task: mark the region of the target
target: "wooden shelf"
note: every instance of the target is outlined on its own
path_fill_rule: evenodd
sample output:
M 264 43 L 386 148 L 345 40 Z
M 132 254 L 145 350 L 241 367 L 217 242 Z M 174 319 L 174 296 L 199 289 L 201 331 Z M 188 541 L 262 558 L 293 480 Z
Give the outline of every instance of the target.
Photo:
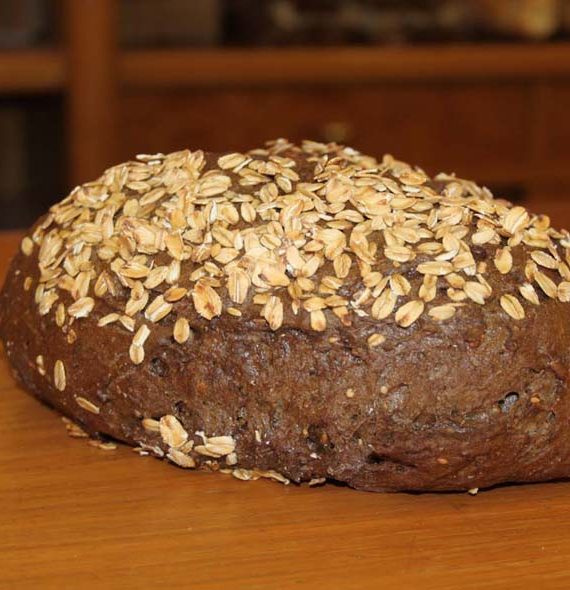
M 35 50 L 15 51 L 0 51 L 0 93 L 32 93 L 62 90 L 65 82 L 65 67 L 63 55 L 58 50 Z
M 435 79 L 515 79 L 570 76 L 570 43 L 540 44 L 491 44 L 364 48 L 293 48 L 281 49 L 263 48 L 202 50 L 198 49 L 124 51 L 119 56 L 119 78 L 127 87 L 154 87 L 235 85 L 368 82 L 388 80 L 411 81 Z M 66 76 L 65 60 L 58 50 L 0 51 L 0 93 L 55 91 L 64 88 Z
M 488 44 L 366 48 L 297 48 L 279 49 L 263 48 L 202 50 L 198 49 L 166 50 L 144 50 L 124 52 L 120 58 L 120 78 L 128 87 L 151 87 L 198 86 L 315 83 L 333 83 L 370 82 L 387 80 L 410 81 L 438 79 L 516 79 L 569 76 L 570 72 L 570 43 L 541 44 L 521 44 Z

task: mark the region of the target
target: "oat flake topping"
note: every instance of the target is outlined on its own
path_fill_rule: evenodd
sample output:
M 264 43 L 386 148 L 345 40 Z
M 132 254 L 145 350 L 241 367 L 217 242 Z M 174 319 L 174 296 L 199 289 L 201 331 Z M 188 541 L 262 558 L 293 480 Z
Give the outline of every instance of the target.
M 407 330 L 417 321 L 444 322 L 456 317 L 466 305 L 493 305 L 512 320 L 524 320 L 527 310 L 544 298 L 570 301 L 570 233 L 553 229 L 547 216 L 532 215 L 520 206 L 494 199 L 487 189 L 445 173 L 430 179 L 423 171 L 386 155 L 380 162 L 349 148 L 306 141 L 300 147 L 279 139 L 251 152 L 226 154 L 213 159 L 200 151 L 137 156 L 137 160 L 110 168 L 97 180 L 76 188 L 66 199 L 51 208 L 50 213 L 22 243 L 21 250 L 28 257 L 37 249 L 40 277 L 34 293 L 40 315 L 53 315 L 61 329 L 94 313 L 100 327 L 112 325 L 133 333 L 129 354 L 135 365 L 144 361 L 144 345 L 155 324 L 168 320 L 175 341 L 183 345 L 193 337 L 189 322 L 176 308 L 182 303 L 210 322 L 223 314 L 240 318 L 243 304 L 255 305 L 271 330 L 279 330 L 288 315 L 306 314 L 312 331 L 323 332 L 332 321 L 350 325 L 357 316 L 377 323 L 392 322 Z M 505 275 L 513 272 L 517 249 L 523 261 L 512 292 L 495 293 L 488 280 L 490 273 Z M 65 388 L 65 371 L 58 364 L 55 377 L 59 389 Z M 383 337 L 378 329 L 367 341 L 371 348 L 382 344 Z M 114 312 L 98 307 L 103 299 L 116 303 Z M 477 250 L 492 248 L 488 260 L 478 260 Z M 58 300 L 65 291 L 73 298 L 65 306 Z M 359 289 L 347 290 L 348 280 Z

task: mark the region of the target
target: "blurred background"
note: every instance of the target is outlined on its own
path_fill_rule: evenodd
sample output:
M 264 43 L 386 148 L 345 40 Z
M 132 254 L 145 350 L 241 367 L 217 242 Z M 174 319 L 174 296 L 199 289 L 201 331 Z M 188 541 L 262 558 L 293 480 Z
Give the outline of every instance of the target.
M 375 155 L 389 152 L 433 172 L 443 170 L 479 180 L 500 195 L 551 215 L 556 225 L 570 225 L 570 0 L 0 0 L 0 228 L 24 227 L 74 185 L 94 178 L 107 166 L 140 153 L 193 148 L 243 150 L 279 136 L 341 142 Z

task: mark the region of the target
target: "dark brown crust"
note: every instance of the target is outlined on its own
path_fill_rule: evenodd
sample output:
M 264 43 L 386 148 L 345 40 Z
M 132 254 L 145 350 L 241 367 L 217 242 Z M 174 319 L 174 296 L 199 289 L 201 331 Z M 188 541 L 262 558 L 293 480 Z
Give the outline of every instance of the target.
M 240 468 L 274 469 L 297 483 L 325 476 L 364 490 L 462 490 L 509 482 L 539 481 L 570 476 L 570 399 L 568 392 L 570 306 L 543 297 L 540 305 L 530 307 L 524 320 L 516 323 L 502 313 L 497 302 L 483 306 L 469 305 L 448 322 L 436 324 L 423 318 L 406 330 L 389 321 L 382 327 L 387 342 L 373 350 L 366 347 L 367 322 L 319 333 L 290 326 L 273 333 L 264 322 L 222 316 L 211 321 L 193 321 L 194 339 L 181 346 L 172 342 L 172 322 L 157 325 L 147 343 L 144 364 L 134 367 L 127 354 L 131 336 L 115 324 L 100 330 L 95 324 L 105 310 L 74 323 L 78 338 L 71 346 L 51 316 L 38 317 L 33 300 L 33 290 L 23 292 L 24 276 L 38 277 L 33 257 L 16 256 L 0 298 L 0 333 L 17 377 L 30 392 L 79 423 L 87 432 L 105 434 L 125 442 L 166 449 L 159 435 L 144 431 L 140 418 L 176 415 L 188 432 L 203 431 L 211 435 L 233 435 Z M 54 359 L 62 359 L 67 369 L 67 386 L 64 392 L 57 391 L 50 376 Z M 73 396 L 87 397 L 101 408 L 99 416 L 78 407 Z M 48 378 L 39 375 L 34 360 L 39 353 L 47 358 Z M 495 281 L 510 281 L 509 277 L 492 276 Z M 356 393 L 351 399 L 345 395 L 350 387 Z

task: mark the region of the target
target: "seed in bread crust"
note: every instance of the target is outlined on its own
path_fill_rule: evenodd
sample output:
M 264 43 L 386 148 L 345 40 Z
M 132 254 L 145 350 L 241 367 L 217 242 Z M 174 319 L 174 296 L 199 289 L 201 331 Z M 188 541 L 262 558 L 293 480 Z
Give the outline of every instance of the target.
M 529 216 L 527 212 L 522 206 L 516 206 L 511 209 L 507 213 L 503 220 L 503 228 L 512 235 L 525 227 L 529 220 Z
M 80 396 L 75 396 L 74 398 L 77 404 L 82 408 L 91 413 L 98 415 L 100 412 L 100 408 L 85 398 Z
M 456 306 L 451 304 L 445 304 L 433 307 L 428 311 L 428 315 L 434 319 L 438 321 L 444 321 L 451 318 L 455 315 L 456 311 Z
M 513 261 L 511 253 L 509 247 L 497 249 L 494 260 L 494 264 L 501 274 L 506 274 L 510 272 L 513 265 Z
M 338 278 L 342 279 L 347 277 L 350 271 L 351 266 L 352 262 L 351 258 L 346 254 L 342 254 L 333 260 L 333 265 L 335 274 Z
M 24 237 L 21 243 L 21 250 L 26 256 L 30 256 L 33 252 L 34 244 L 31 238 L 29 237 Z
M 222 304 L 220 297 L 212 287 L 203 283 L 197 283 L 192 293 L 192 296 L 196 310 L 203 318 L 210 320 L 221 314 Z
M 524 298 L 535 305 L 539 305 L 540 303 L 538 296 L 533 286 L 529 283 L 525 283 L 519 286 L 519 291 Z
M 36 357 L 36 364 L 38 372 L 40 375 L 45 376 L 46 372 L 44 358 L 41 354 Z
M 56 360 L 54 367 L 54 383 L 56 388 L 60 391 L 64 391 L 66 387 L 66 374 L 64 365 L 61 360 Z
M 268 300 L 264 307 L 263 312 L 263 316 L 268 323 L 271 329 L 275 331 L 282 325 L 283 319 L 283 305 L 279 297 L 273 296 L 268 299 Z
M 173 305 L 165 300 L 163 295 L 159 295 L 149 304 L 145 311 L 145 318 L 154 323 L 158 322 L 167 316 L 171 312 Z
M 132 362 L 136 365 L 141 364 L 144 360 L 145 355 L 144 352 L 144 348 L 135 344 L 131 344 L 129 351 L 129 356 Z
M 165 301 L 169 303 L 173 303 L 181 300 L 187 293 L 187 289 L 182 287 L 171 287 L 164 293 L 164 297 Z
M 418 265 L 417 270 L 419 273 L 429 275 L 443 276 L 453 271 L 453 265 L 449 262 L 431 261 L 433 262 L 426 262 Z
M 495 237 L 496 233 L 493 229 L 489 228 L 485 228 L 473 234 L 471 238 L 473 244 L 478 245 L 482 245 L 492 241 Z
M 175 448 L 170 448 L 167 453 L 166 457 L 172 461 L 172 462 L 181 467 L 191 469 L 196 467 L 196 461 L 190 456 L 186 454 Z
M 384 253 L 387 258 L 393 261 L 402 262 L 407 262 L 413 258 L 413 252 L 410 248 L 402 246 L 393 246 L 385 248 Z
M 110 313 L 100 318 L 97 323 L 98 327 L 102 327 L 118 321 L 120 316 L 116 313 Z
M 431 274 L 425 274 L 422 283 L 419 289 L 419 295 L 421 299 L 425 302 L 429 302 L 433 300 L 437 294 L 437 288 L 438 276 Z M 447 280 L 451 275 L 446 275 Z
M 234 302 L 240 304 L 244 302 L 247 296 L 250 285 L 250 280 L 246 272 L 242 269 L 235 267 L 228 271 L 228 277 L 227 286 L 230 299 Z
M 65 308 L 64 304 L 60 302 L 57 307 L 56 310 L 55 318 L 56 324 L 58 327 L 62 327 L 64 325 L 65 321 Z
M 397 310 L 395 317 L 397 323 L 402 327 L 409 327 L 418 319 L 424 310 L 425 305 L 422 300 L 414 300 L 405 304 Z
M 556 298 L 557 294 L 557 287 L 555 283 L 547 275 L 542 272 L 537 270 L 534 274 L 534 279 L 537 283 L 541 289 L 548 297 L 552 298 Z
M 178 419 L 172 415 L 166 415 L 161 417 L 159 424 L 159 429 L 163 442 L 172 448 L 180 448 L 188 439 L 188 434 Z
M 231 153 L 220 157 L 217 162 L 220 169 L 225 170 L 235 168 L 241 164 L 242 164 L 248 159 L 245 155 L 238 153 Z
M 226 464 L 230 466 L 236 465 L 238 461 L 237 456 L 235 452 L 233 452 L 226 455 L 225 460 Z
M 187 319 L 183 317 L 179 317 L 176 321 L 173 330 L 173 337 L 176 342 L 180 344 L 186 343 L 189 339 L 191 334 L 191 330 Z
M 391 290 L 398 296 L 406 296 L 411 290 L 411 285 L 409 281 L 405 277 L 400 274 L 395 274 L 391 275 L 389 281 Z
M 84 318 L 88 316 L 94 308 L 95 302 L 93 298 L 89 297 L 81 297 L 76 301 L 68 307 L 67 311 L 68 315 L 74 318 Z
M 138 347 L 143 347 L 150 334 L 150 329 L 144 324 L 139 327 L 132 340 L 132 345 Z
M 506 313 L 515 320 L 519 320 L 524 319 L 525 315 L 524 309 L 516 297 L 507 293 L 506 295 L 501 296 L 500 302 L 501 306 Z
M 557 291 L 558 299 L 563 302 L 570 302 L 570 282 L 564 281 L 558 284 Z
M 397 301 L 397 297 L 393 293 L 391 290 L 385 290 L 376 300 L 372 306 L 371 313 L 372 317 L 378 320 L 386 318 L 392 313 L 395 307 Z
M 463 290 L 469 299 L 481 305 L 485 305 L 485 298 L 488 297 L 488 289 L 483 285 L 477 282 L 473 281 L 469 281 L 464 284 Z
M 376 347 L 382 344 L 386 341 L 386 337 L 384 335 L 376 333 L 369 336 L 367 340 L 368 345 L 371 349 L 372 348 Z
M 327 324 L 325 315 L 322 310 L 316 310 L 310 312 L 310 321 L 312 329 L 318 332 L 321 332 L 325 330 Z
M 194 450 L 201 455 L 218 458 L 231 454 L 235 451 L 235 442 L 232 436 L 225 436 L 205 437 L 202 433 L 201 435 L 204 441 L 204 444 L 195 446 Z
M 530 257 L 539 265 L 551 269 L 556 270 L 558 267 L 558 262 L 554 257 L 547 253 L 539 250 L 531 252 Z
M 160 432 L 160 425 L 159 421 L 149 418 L 144 418 L 142 421 L 142 425 L 145 430 L 149 432 L 156 432 L 156 433 Z

